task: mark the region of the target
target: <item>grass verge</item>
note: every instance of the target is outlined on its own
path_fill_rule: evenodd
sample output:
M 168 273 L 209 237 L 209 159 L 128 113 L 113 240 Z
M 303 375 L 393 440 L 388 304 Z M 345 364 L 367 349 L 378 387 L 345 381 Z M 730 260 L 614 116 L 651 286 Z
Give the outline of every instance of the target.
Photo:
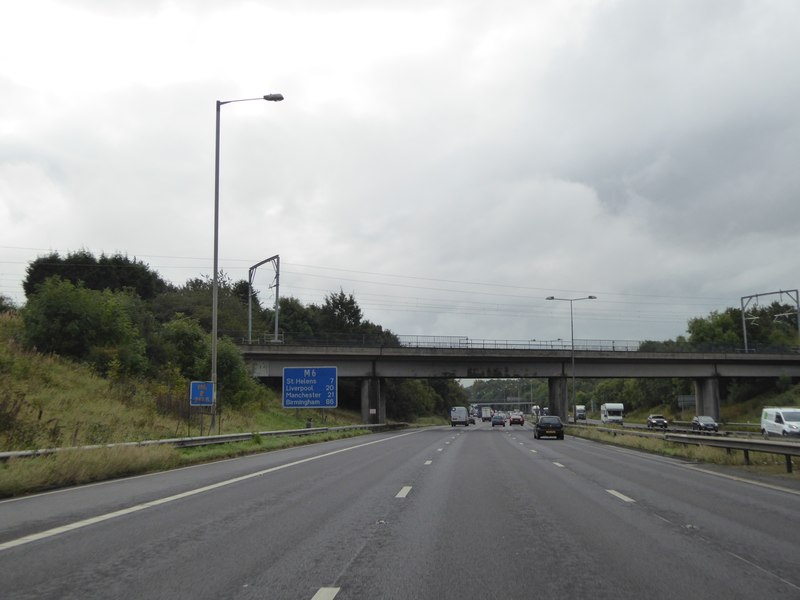
M 71 486 L 85 484 L 117 478 L 167 470 L 178 467 L 310 444 L 359 436 L 371 432 L 364 430 L 329 432 L 303 436 L 276 436 L 264 437 L 256 434 L 247 442 L 233 443 L 180 449 L 169 445 L 135 447 L 131 446 L 85 450 L 70 450 L 44 457 L 12 459 L 0 465 L 0 498 L 6 498 Z
M 708 446 L 683 444 L 667 441 L 659 437 L 644 437 L 632 435 L 618 434 L 596 430 L 588 427 L 568 427 L 567 433 L 574 436 L 613 445 L 635 449 L 651 453 L 703 463 L 740 467 L 748 471 L 766 474 L 780 474 L 787 475 L 785 459 L 782 455 L 768 453 L 750 452 L 750 465 L 745 465 L 743 452 L 733 450 L 729 452 L 723 448 Z

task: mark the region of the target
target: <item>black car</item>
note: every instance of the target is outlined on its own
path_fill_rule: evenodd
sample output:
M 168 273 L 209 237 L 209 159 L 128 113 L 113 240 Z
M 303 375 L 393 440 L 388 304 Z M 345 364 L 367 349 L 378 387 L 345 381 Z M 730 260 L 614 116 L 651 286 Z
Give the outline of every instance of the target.
M 712 417 L 708 416 L 695 416 L 692 420 L 692 430 L 695 431 L 696 430 L 701 432 L 708 431 L 719 432 L 719 427 Z
M 652 414 L 647 417 L 647 427 L 650 428 L 661 427 L 659 428 L 667 429 L 668 425 L 668 421 L 662 415 L 656 414 Z
M 501 425 L 505 428 L 506 422 L 504 414 L 500 412 L 496 412 L 491 418 L 491 424 L 493 428 L 496 425 Z
M 559 439 L 564 439 L 564 426 L 559 416 L 550 416 L 546 415 L 540 417 L 535 425 L 534 432 L 534 438 L 539 439 L 544 436 L 553 436 Z

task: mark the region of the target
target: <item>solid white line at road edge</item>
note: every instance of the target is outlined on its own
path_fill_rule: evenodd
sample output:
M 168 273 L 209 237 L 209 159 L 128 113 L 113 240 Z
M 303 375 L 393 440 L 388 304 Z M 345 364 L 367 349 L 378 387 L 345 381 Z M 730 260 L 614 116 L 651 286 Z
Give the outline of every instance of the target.
M 800 491 L 772 484 L 757 481 L 745 478 L 713 471 L 709 469 L 705 469 L 694 465 L 682 465 L 684 468 L 695 471 L 727 479 L 734 481 L 748 484 L 767 489 L 783 492 L 795 495 L 800 495 Z
M 94 517 L 23 537 L 0 544 L 0 552 L 15 547 L 39 540 L 47 538 L 126 515 L 220 488 L 274 472 L 341 453 L 415 434 L 423 430 L 414 431 L 337 450 L 299 460 L 199 488 L 141 504 L 117 511 Z
M 777 579 L 788 586 L 792 587 L 796 590 L 800 590 L 800 587 L 789 581 L 781 577 L 775 573 L 764 568 L 736 554 L 732 552 L 728 551 L 728 554 L 741 561 Z

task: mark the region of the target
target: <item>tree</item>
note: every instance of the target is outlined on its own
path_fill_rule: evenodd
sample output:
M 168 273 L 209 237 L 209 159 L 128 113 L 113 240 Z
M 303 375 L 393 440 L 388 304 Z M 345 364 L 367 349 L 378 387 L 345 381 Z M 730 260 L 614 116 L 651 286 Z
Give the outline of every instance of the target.
M 10 298 L 4 295 L 0 295 L 0 313 L 11 312 L 17 310 L 16 306 Z
M 384 384 L 386 398 L 387 414 L 388 418 L 404 421 L 413 421 L 416 417 L 435 414 L 437 405 L 441 405 L 441 399 L 431 387 L 423 380 L 387 380 Z
M 74 284 L 82 283 L 87 289 L 119 291 L 130 289 L 142 299 L 149 300 L 168 289 L 169 285 L 155 272 L 150 270 L 148 266 L 139 261 L 120 254 L 110 256 L 102 255 L 98 261 L 87 249 L 68 254 L 64 259 L 56 252 L 36 259 L 27 268 L 23 288 L 28 299 L 35 294 L 38 286 L 50 277 L 55 275 Z
M 156 318 L 160 323 L 165 323 L 175 318 L 179 313 L 194 318 L 206 332 L 210 332 L 212 328 L 212 300 L 213 282 L 208 278 L 189 279 L 184 286 L 173 288 L 156 297 L 153 302 L 153 310 Z M 218 282 L 218 324 L 220 335 L 227 335 L 237 340 L 245 337 L 249 325 L 248 316 L 247 296 L 241 297 L 237 290 L 241 291 L 241 283 L 235 284 L 223 273 Z M 266 331 L 267 324 L 262 311 L 253 309 L 253 327 L 255 331 Z
M 453 379 L 431 379 L 426 382 L 437 393 L 436 404 L 434 407 L 434 414 L 448 415 L 449 411 L 452 406 L 466 406 L 469 402 L 467 393 L 462 385 L 457 381 Z
M 223 338 L 218 341 L 217 352 L 217 382 L 218 386 L 217 393 L 221 406 L 240 406 L 256 398 L 257 383 L 249 374 L 240 349 L 229 339 Z M 200 363 L 199 376 L 203 377 L 211 372 L 210 351 Z
M 39 285 L 37 293 L 29 299 L 23 312 L 26 344 L 40 352 L 53 353 L 91 363 L 101 373 L 106 374 L 111 369 L 120 374 L 142 373 L 147 367 L 145 343 L 132 317 L 137 308 L 137 303 L 130 293 L 91 290 L 54 276 Z
M 707 317 L 691 319 L 688 324 L 689 339 L 690 345 L 696 349 L 733 348 L 742 347 L 741 324 L 741 312 L 737 309 L 729 308 L 722 312 L 714 311 Z
M 281 331 L 283 331 L 287 341 L 294 341 L 291 337 L 304 336 L 311 336 L 319 327 L 318 314 L 304 306 L 300 301 L 292 297 L 285 297 L 279 299 L 279 326 Z M 274 319 L 273 311 L 265 311 L 271 317 L 269 320 Z
M 209 338 L 195 319 L 179 313 L 175 318 L 163 326 L 161 334 L 164 344 L 166 361 L 176 366 L 182 376 L 190 380 L 194 379 L 199 380 L 204 379 L 207 375 L 202 369 L 205 358 L 210 352 Z
M 320 323 L 325 333 L 356 332 L 360 328 L 362 317 L 362 312 L 353 295 L 346 295 L 341 288 L 338 294 L 331 293 L 326 296 L 325 301 L 320 310 L 321 316 Z
M 797 319 L 797 308 L 776 302 L 768 306 L 756 306 L 748 310 L 745 316 L 745 325 L 747 329 L 748 345 L 750 349 L 761 347 L 772 348 L 793 346 L 798 344 Z M 714 311 L 708 317 L 691 319 L 688 324 L 689 344 L 693 349 L 718 349 L 727 350 L 744 348 L 741 310 L 737 308 L 728 308 L 721 312 Z

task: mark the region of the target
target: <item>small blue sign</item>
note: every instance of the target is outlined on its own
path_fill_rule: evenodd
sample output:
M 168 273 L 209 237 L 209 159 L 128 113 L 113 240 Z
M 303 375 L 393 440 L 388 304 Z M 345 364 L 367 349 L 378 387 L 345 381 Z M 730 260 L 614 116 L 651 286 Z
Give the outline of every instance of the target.
M 192 381 L 190 384 L 190 406 L 204 406 L 208 407 L 213 406 L 214 402 L 213 386 L 213 382 L 205 381 Z
M 336 367 L 305 367 L 301 368 L 283 368 L 283 408 L 335 408 L 338 404 L 338 380 Z

